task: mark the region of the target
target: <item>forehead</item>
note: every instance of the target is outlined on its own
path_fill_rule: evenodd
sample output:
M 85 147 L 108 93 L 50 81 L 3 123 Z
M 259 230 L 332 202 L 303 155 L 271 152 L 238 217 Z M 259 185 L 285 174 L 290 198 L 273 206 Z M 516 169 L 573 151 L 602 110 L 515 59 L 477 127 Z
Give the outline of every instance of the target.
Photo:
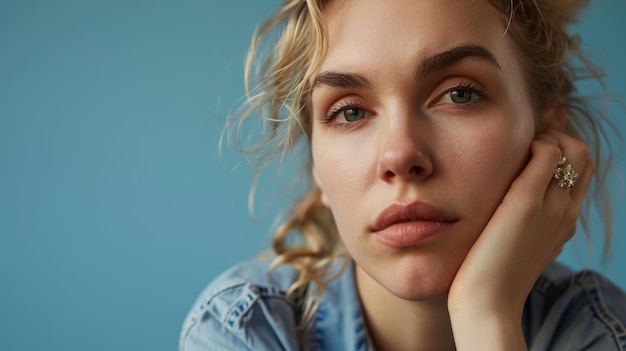
M 322 71 L 329 65 L 347 68 L 362 67 L 369 62 L 378 65 L 388 61 L 389 56 L 397 60 L 403 57 L 412 60 L 419 59 L 419 55 L 432 55 L 445 49 L 468 44 L 482 46 L 494 52 L 500 52 L 509 48 L 508 36 L 503 36 L 505 25 L 502 15 L 486 0 L 334 0 L 324 10 L 324 15 L 328 24 L 329 35 L 328 50 L 325 61 L 322 65 Z

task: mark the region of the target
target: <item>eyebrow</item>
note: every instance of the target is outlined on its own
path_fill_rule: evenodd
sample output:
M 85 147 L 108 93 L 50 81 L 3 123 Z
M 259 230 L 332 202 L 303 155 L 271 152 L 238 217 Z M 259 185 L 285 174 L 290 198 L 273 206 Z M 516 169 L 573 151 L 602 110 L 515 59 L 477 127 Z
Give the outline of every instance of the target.
M 495 57 L 490 51 L 483 47 L 478 45 L 463 45 L 445 51 L 426 58 L 417 66 L 415 73 L 415 78 L 419 80 L 423 79 L 427 76 L 450 67 L 466 59 L 475 59 L 487 62 L 491 64 L 500 71 L 501 67 Z M 368 79 L 364 76 L 358 73 L 354 73 L 331 71 L 324 71 L 317 76 L 313 82 L 313 88 L 323 85 L 340 88 L 353 88 L 368 89 L 371 85 Z
M 370 84 L 366 77 L 360 74 L 356 73 L 351 73 L 328 71 L 326 71 L 319 74 L 314 80 L 313 87 L 316 87 L 320 85 L 326 85 L 331 87 L 344 88 L 359 88 L 366 89 L 370 87 Z
M 465 45 L 453 48 L 426 58 L 418 66 L 415 73 L 415 78 L 419 80 L 424 78 L 429 75 L 453 66 L 461 61 L 469 58 L 487 62 L 491 64 L 500 71 L 501 67 L 493 54 L 484 47 L 476 45 Z

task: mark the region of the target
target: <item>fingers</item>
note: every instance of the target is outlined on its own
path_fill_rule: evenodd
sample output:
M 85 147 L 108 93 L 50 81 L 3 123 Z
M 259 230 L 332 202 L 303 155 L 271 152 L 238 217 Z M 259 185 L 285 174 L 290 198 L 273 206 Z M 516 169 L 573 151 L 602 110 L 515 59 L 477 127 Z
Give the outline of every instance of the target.
M 581 202 L 588 188 L 595 170 L 595 163 L 591 160 L 589 147 L 583 142 L 556 130 L 548 130 L 547 134 L 555 139 L 559 143 L 562 154 L 566 157 L 566 163 L 561 167 L 566 167 L 569 163 L 578 176 L 573 187 L 569 189 L 569 195 L 574 202 Z
M 537 135 L 530 146 L 531 157 L 526 167 L 513 184 L 517 188 L 513 196 L 522 207 L 515 208 L 521 220 L 518 225 L 527 225 L 531 228 L 524 233 L 534 232 L 538 235 L 525 235 L 524 239 L 532 241 L 526 248 L 528 255 L 533 256 L 539 265 L 540 270 L 545 269 L 560 253 L 565 243 L 574 235 L 582 201 L 591 181 L 595 166 L 590 157 L 589 147 L 583 142 L 561 132 L 551 130 L 545 133 Z M 564 187 L 559 187 L 554 175 L 562 155 L 567 158 L 565 166 L 570 163 L 579 176 L 572 188 Z M 515 250 L 522 250 L 523 245 L 516 241 Z
M 570 165 L 578 175 L 573 187 L 558 187 L 558 179 L 553 179 L 548 186 L 545 195 L 545 202 L 552 210 L 557 211 L 553 214 L 561 218 L 560 223 L 563 243 L 571 238 L 575 233 L 576 223 L 578 219 L 582 201 L 589 187 L 595 168 L 595 163 L 591 160 L 589 147 L 583 142 L 564 133 L 554 130 L 549 130 L 546 134 L 558 142 L 560 150 L 566 159 L 565 163 L 558 166 L 564 168 Z
M 517 188 L 519 193 L 524 194 L 524 197 L 536 203 L 543 202 L 546 192 L 551 183 L 553 176 L 555 170 L 561 157 L 561 151 L 559 143 L 557 139 L 547 134 L 541 134 L 536 137 L 531 144 L 530 152 L 531 158 L 523 171 L 511 186 Z
M 579 177 L 576 182 L 575 186 L 571 190 L 570 194 L 572 198 L 577 200 L 582 201 L 588 189 L 591 182 L 592 177 L 595 172 L 596 166 L 595 161 L 589 160 L 586 165 L 584 169 L 579 172 Z

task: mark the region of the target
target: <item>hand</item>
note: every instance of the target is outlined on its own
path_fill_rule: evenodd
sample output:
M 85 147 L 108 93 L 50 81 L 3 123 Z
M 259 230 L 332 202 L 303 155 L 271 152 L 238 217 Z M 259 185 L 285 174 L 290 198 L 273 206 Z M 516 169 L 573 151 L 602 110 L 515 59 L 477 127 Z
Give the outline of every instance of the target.
M 538 135 L 531 145 L 531 157 L 529 163 L 513 183 L 489 222 L 468 254 L 455 277 L 448 295 L 448 306 L 458 347 L 462 350 L 456 337 L 477 339 L 482 337 L 479 328 L 483 321 L 491 321 L 505 333 L 512 333 L 523 344 L 523 336 L 521 332 L 521 318 L 524 304 L 533 285 L 539 276 L 557 257 L 565 243 L 574 235 L 581 203 L 591 180 L 595 165 L 590 159 L 589 146 L 559 131 L 551 130 L 544 134 Z M 570 163 L 580 175 L 573 188 L 560 188 L 553 179 L 553 174 L 563 153 L 567 158 L 566 164 Z M 494 330 L 487 330 L 483 332 L 493 334 Z

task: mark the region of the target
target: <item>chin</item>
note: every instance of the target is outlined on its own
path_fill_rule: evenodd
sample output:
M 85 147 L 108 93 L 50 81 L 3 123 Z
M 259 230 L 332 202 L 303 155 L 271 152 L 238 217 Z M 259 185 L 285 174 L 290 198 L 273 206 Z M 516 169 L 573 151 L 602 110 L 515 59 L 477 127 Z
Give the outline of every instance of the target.
M 410 259 L 404 259 L 383 270 L 382 274 L 374 278 L 382 287 L 392 294 L 402 299 L 412 301 L 422 301 L 447 295 L 461 263 L 456 264 L 452 262 L 429 261 Z M 393 271 L 393 275 L 388 273 Z
M 403 282 L 393 282 L 383 285 L 387 291 L 399 298 L 409 301 L 423 301 L 444 296 L 448 294 L 451 285 L 451 281 L 449 282 L 443 282 L 421 283 L 419 285 L 413 284 L 410 285 Z

